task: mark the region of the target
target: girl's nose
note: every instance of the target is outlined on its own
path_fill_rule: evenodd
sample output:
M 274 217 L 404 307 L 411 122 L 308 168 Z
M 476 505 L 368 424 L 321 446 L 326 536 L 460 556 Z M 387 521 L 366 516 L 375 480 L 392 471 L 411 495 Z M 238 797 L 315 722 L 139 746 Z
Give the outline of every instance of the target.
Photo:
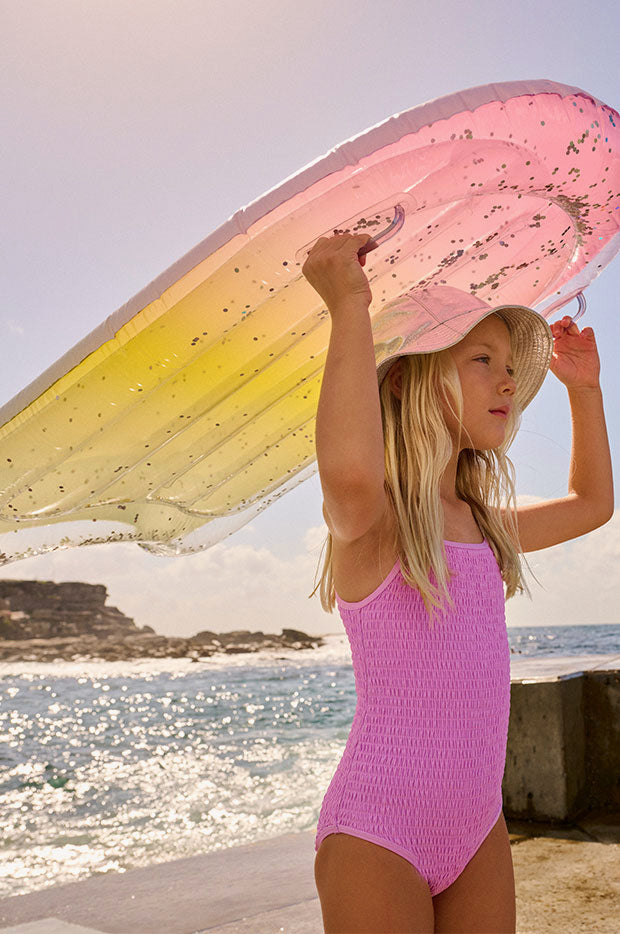
M 506 374 L 503 381 L 503 391 L 507 388 L 509 389 L 511 394 L 514 394 L 516 390 L 516 381 L 513 377 L 508 374 Z

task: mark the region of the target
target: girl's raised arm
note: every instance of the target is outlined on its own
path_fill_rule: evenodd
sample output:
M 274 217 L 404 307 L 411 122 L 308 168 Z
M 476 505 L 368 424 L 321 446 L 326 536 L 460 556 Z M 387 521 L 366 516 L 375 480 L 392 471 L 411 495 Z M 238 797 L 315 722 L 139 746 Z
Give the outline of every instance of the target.
M 354 541 L 367 532 L 383 515 L 386 499 L 384 487 L 384 448 L 378 385 L 369 309 L 372 296 L 368 280 L 361 267 L 365 264 L 365 256 L 359 257 L 357 251 L 371 239 L 369 235 L 345 235 L 319 239 L 309 254 L 302 270 L 305 277 L 325 301 L 331 318 L 331 333 L 318 406 L 316 428 L 316 450 L 324 502 L 324 515 L 332 535 L 343 541 Z

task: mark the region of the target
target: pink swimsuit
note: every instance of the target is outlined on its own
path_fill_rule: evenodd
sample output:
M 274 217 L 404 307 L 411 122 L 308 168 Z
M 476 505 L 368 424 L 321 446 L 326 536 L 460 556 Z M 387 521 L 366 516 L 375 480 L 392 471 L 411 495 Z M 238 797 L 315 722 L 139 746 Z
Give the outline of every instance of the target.
M 494 555 L 486 539 L 482 544 L 444 542 L 449 569 L 459 572 L 449 585 L 456 609 L 436 614 L 432 632 L 420 594 L 403 580 L 398 560 L 381 586 L 359 603 L 336 599 L 351 648 L 358 703 L 345 749 L 322 801 L 315 841 L 316 851 L 327 834 L 344 832 L 378 844 L 406 858 L 427 881 L 432 897 L 453 884 L 500 817 L 510 703 L 510 653 L 505 620 L 504 584 Z

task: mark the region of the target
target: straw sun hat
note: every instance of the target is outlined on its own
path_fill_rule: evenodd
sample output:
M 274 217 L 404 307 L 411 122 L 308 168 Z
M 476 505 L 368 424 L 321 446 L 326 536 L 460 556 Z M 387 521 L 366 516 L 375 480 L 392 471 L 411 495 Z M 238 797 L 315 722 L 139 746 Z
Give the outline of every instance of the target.
M 412 290 L 385 305 L 373 323 L 373 337 L 377 359 L 382 358 L 377 367 L 379 385 L 395 361 L 400 356 L 415 353 L 426 353 L 451 347 L 465 337 L 471 329 L 491 314 L 496 313 L 504 320 L 510 331 L 516 388 L 515 400 L 522 410 L 531 402 L 543 383 L 551 360 L 553 345 L 553 336 L 547 320 L 533 309 L 521 305 L 505 304 L 492 307 L 480 299 L 460 289 L 448 286 L 434 286 L 426 289 Z

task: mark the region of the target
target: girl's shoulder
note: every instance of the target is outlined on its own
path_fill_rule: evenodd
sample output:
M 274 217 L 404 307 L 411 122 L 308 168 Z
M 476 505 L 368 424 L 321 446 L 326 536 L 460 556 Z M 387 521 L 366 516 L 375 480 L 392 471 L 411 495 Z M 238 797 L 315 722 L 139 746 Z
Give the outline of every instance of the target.
M 391 572 L 398 558 L 398 521 L 391 502 L 386 495 L 384 512 L 380 520 L 361 538 L 353 542 L 343 542 L 332 536 L 332 574 L 336 592 L 345 602 L 359 602 L 374 592 Z M 484 537 L 474 517 L 470 506 L 464 502 L 455 506 L 444 506 L 443 539 L 450 542 L 483 543 Z

